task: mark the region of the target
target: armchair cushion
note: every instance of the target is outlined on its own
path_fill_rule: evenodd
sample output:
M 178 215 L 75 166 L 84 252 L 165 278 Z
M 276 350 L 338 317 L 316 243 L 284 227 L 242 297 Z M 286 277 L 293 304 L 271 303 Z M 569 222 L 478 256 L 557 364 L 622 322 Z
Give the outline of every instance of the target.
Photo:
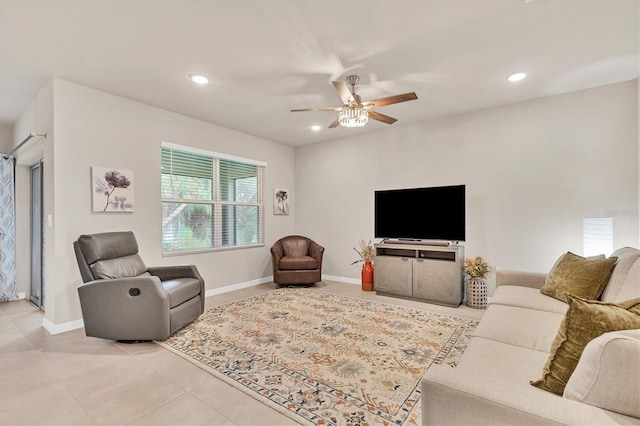
M 89 266 L 96 279 L 112 279 L 137 276 L 146 272 L 147 268 L 139 254 L 130 255 L 117 258 L 103 260 L 99 260 Z
M 305 256 L 309 254 L 309 240 L 305 238 L 287 238 L 282 240 L 282 244 L 284 256 L 292 256 L 296 257 L 301 256 Z
M 313 270 L 319 268 L 318 263 L 316 259 L 310 256 L 285 256 L 279 260 L 279 269 L 284 270 Z

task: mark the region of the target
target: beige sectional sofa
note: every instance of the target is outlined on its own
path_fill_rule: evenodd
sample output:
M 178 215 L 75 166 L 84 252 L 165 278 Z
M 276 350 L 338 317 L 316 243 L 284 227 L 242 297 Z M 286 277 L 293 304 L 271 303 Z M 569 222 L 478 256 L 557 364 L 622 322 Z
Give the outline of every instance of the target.
M 608 352 L 589 350 L 589 354 L 597 351 L 597 359 L 589 364 L 581 358 L 568 383 L 562 396 L 532 386 L 530 382 L 541 378 L 551 350 L 552 344 L 568 308 L 567 303 L 542 294 L 539 289 L 545 284 L 546 274 L 509 271 L 497 269 L 496 274 L 496 290 L 484 315 L 459 364 L 454 368 L 444 365 L 432 365 L 421 381 L 422 425 L 498 425 L 563 424 L 578 425 L 640 424 L 640 348 L 640 330 L 608 333 L 599 338 L 601 347 L 620 337 L 626 346 L 610 345 Z M 625 247 L 613 253 L 618 259 L 600 300 L 616 303 L 640 297 L 640 250 Z M 593 385 L 586 397 L 577 389 L 584 384 Z M 592 341 L 588 346 L 593 347 L 598 342 Z

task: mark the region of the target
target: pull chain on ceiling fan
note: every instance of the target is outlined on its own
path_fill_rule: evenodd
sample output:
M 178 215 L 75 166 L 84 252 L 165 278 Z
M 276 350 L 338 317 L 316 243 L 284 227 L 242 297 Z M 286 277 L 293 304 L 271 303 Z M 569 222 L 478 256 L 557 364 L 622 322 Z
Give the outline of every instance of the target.
M 361 127 L 367 124 L 369 118 L 388 124 L 392 124 L 398 120 L 394 118 L 374 111 L 374 110 L 380 107 L 398 103 L 417 99 L 415 92 L 411 92 L 368 101 L 362 102 L 361 98 L 355 91 L 355 87 L 359 80 L 359 76 L 355 75 L 348 75 L 346 82 L 331 81 L 344 105 L 337 107 L 326 107 L 299 109 L 292 109 L 291 112 L 315 111 L 338 111 L 338 118 L 328 128 L 334 128 L 340 125 L 347 127 Z M 350 89 L 347 84 L 351 85 Z

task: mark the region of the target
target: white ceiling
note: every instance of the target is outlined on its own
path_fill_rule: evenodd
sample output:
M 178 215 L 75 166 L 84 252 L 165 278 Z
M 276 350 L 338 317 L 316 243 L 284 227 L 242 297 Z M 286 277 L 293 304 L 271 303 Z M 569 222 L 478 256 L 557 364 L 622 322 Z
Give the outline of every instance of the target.
M 14 123 L 49 79 L 57 77 L 288 145 L 297 146 L 386 129 L 391 126 L 371 120 L 364 129 L 326 128 L 336 117 L 335 112 L 288 112 L 294 108 L 340 106 L 340 100 L 330 82 L 356 73 L 362 77 L 358 91 L 364 100 L 415 91 L 420 99 L 381 108 L 378 112 L 398 118 L 393 127 L 458 113 L 638 78 L 640 0 L 305 0 L 115 1 L 0 1 L 0 123 Z M 518 84 L 506 82 L 505 75 L 516 70 L 529 70 L 530 78 Z M 212 84 L 198 87 L 187 78 L 193 71 L 211 76 Z M 318 134 L 308 130 L 312 122 L 325 127 Z

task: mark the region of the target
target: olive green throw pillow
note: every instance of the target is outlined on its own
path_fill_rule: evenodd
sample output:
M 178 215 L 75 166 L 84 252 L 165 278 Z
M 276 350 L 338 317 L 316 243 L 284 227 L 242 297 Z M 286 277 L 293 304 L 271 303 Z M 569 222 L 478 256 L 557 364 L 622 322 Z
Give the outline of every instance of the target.
M 540 292 L 551 297 L 567 302 L 567 293 L 590 300 L 596 300 L 602 294 L 617 261 L 617 257 L 603 258 L 585 258 L 577 255 L 571 252 L 566 252 L 556 263 L 545 280 L 545 283 Z
M 536 381 L 532 381 L 531 384 L 541 389 L 562 395 L 565 387 L 578 362 L 585 347 L 591 340 L 607 332 L 640 328 L 640 298 L 616 304 L 582 299 L 568 294 L 568 309 L 551 346 L 551 351 L 543 370 L 542 378 Z

